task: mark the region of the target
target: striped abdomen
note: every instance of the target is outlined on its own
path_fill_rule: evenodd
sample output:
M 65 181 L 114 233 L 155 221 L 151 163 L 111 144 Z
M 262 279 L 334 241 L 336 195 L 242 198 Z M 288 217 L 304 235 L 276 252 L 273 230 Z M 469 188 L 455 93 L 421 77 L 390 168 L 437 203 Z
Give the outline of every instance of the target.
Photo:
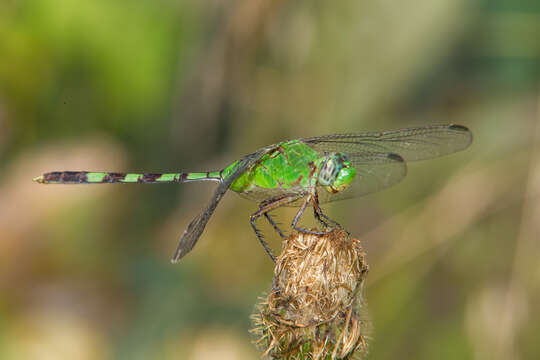
M 71 171 L 54 171 L 32 179 L 38 183 L 49 184 L 89 184 L 112 183 L 167 183 L 176 182 L 178 183 L 192 181 L 202 181 L 206 180 L 221 181 L 221 172 L 217 171 L 213 172 L 199 173 L 127 173 L 105 172 Z

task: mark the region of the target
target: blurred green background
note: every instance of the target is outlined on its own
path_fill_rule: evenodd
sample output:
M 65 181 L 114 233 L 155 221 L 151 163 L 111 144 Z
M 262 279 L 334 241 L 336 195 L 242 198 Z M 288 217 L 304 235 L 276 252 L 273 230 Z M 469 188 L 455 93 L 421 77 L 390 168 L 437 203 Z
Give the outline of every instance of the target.
M 249 226 L 249 215 L 257 206 L 234 195 L 226 195 L 194 251 L 174 267 L 169 261 L 181 233 L 212 195 L 213 184 L 94 186 L 43 186 L 31 182 L 32 177 L 54 170 L 150 171 L 215 170 L 263 146 L 285 139 L 332 133 L 388 129 L 437 123 L 458 123 L 470 127 L 476 137 L 470 149 L 454 156 L 409 165 L 409 176 L 397 186 L 377 194 L 328 205 L 327 212 L 363 241 L 370 266 L 367 297 L 375 330 L 370 359 L 540 359 L 540 149 L 539 144 L 540 2 L 507 0 L 323 1 L 236 0 L 232 1 L 111 0 L 1 0 L 0 9 L 0 359 L 258 359 L 258 354 L 250 342 L 248 317 L 259 295 L 271 288 L 272 266 Z M 263 225 L 268 240 L 277 252 L 281 246 L 276 235 Z M 278 210 L 278 218 L 288 225 L 295 210 Z

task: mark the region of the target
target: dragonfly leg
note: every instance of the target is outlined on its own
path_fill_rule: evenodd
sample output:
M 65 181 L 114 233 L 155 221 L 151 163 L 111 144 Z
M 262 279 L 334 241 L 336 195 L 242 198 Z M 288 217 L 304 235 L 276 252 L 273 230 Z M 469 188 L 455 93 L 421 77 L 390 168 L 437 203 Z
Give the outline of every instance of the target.
M 325 227 L 331 227 L 328 223 L 323 220 L 323 217 L 327 219 L 327 218 L 322 212 L 319 206 L 318 194 L 316 190 L 313 197 L 313 206 L 314 218 Z
M 309 202 L 312 201 L 313 196 L 311 195 L 307 195 L 302 205 L 297 213 L 294 218 L 292 223 L 292 227 L 296 230 L 300 232 L 317 235 L 323 235 L 328 233 L 328 231 L 320 232 L 309 230 L 305 228 L 299 227 L 296 225 L 303 214 Z
M 312 200 L 314 213 L 316 214 L 315 217 L 318 218 L 318 217 L 323 218 L 334 226 L 340 229 L 344 230 L 343 226 L 334 220 L 330 218 L 325 214 L 323 212 L 320 206 L 318 199 L 317 193 L 315 193 L 315 195 Z M 325 223 L 323 219 L 320 223 Z
M 272 226 L 277 233 L 279 234 L 281 238 L 286 238 L 286 237 L 279 227 L 270 214 L 270 211 L 264 212 L 265 217 Z M 261 209 L 263 208 L 270 203 L 271 203 L 277 200 L 276 198 L 271 198 L 271 199 L 264 201 L 259 204 L 259 208 Z
M 323 219 L 319 213 L 317 211 L 315 207 L 313 207 L 314 217 L 319 223 L 325 227 L 329 227 L 329 224 L 323 220 Z
M 265 212 L 264 215 L 265 217 L 272 226 L 276 232 L 280 235 L 281 238 L 286 238 L 286 237 L 268 212 Z
M 265 215 L 270 211 L 293 201 L 299 197 L 296 195 L 290 195 L 272 199 L 271 199 L 260 204 L 259 210 L 252 214 L 250 218 L 250 222 L 255 233 L 259 241 L 263 247 L 274 263 L 276 261 L 275 257 L 264 240 L 260 230 L 256 227 L 255 222 L 260 216 Z M 273 223 L 275 229 L 283 236 L 282 232 L 279 230 L 277 230 L 277 226 L 270 218 L 271 224 Z
M 344 227 L 340 224 L 334 220 L 330 218 L 321 211 L 323 210 L 319 208 L 320 213 L 318 214 L 336 227 L 342 230 L 345 230 L 348 234 L 348 231 L 344 229 Z

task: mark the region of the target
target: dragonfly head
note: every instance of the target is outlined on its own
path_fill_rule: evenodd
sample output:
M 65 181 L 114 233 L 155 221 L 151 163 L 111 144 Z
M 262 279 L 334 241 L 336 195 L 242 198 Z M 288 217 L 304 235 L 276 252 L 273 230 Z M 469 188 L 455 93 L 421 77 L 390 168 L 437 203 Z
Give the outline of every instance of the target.
M 323 161 L 318 176 L 318 183 L 326 188 L 326 190 L 331 193 L 336 193 L 345 190 L 352 182 L 356 174 L 356 170 L 348 159 L 344 153 L 334 153 L 326 156 Z

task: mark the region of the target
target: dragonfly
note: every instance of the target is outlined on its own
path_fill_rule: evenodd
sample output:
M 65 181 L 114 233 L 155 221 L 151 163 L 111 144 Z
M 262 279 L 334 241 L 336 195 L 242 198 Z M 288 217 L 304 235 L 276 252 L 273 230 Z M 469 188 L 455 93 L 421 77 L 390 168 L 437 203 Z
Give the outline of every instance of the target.
M 283 206 L 300 207 L 290 225 L 297 231 L 314 234 L 325 234 L 331 229 L 343 227 L 324 213 L 319 205 L 334 201 L 370 194 L 392 186 L 403 179 L 407 172 L 407 162 L 435 158 L 466 149 L 472 143 L 472 133 L 466 126 L 453 124 L 408 128 L 388 131 L 338 134 L 288 140 L 267 146 L 236 161 L 219 171 L 166 173 L 130 173 L 75 171 L 57 171 L 46 173 L 32 180 L 44 184 L 79 184 L 134 183 L 154 184 L 163 183 L 181 183 L 197 181 L 214 181 L 219 183 L 207 207 L 190 222 L 180 239 L 171 262 L 176 263 L 193 249 L 224 194 L 229 190 L 258 203 L 258 210 L 251 214 L 250 223 L 259 241 L 274 263 L 275 258 L 256 225 L 256 221 L 263 216 L 283 239 L 287 237 L 269 213 Z M 307 207 L 312 206 L 315 219 L 323 226 L 323 230 L 303 228 L 298 224 Z

